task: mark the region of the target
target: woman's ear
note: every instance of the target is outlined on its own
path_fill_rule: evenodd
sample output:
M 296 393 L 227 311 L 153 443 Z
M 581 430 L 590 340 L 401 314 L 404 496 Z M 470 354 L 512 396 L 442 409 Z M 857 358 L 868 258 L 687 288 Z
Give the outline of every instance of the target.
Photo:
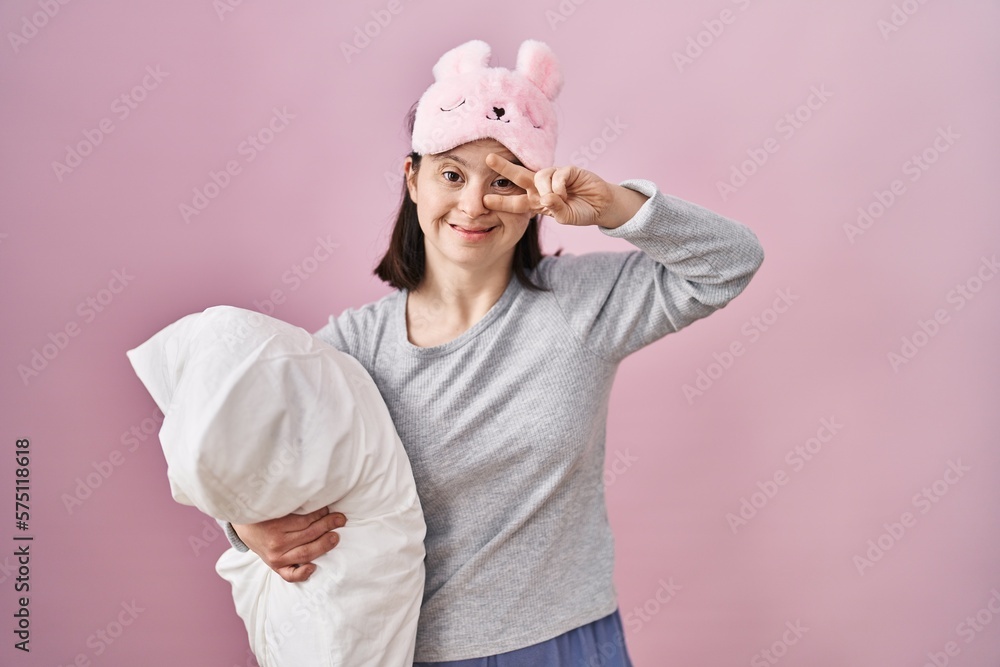
M 413 171 L 413 159 L 408 155 L 404 160 L 403 168 L 404 172 L 404 177 L 411 200 L 416 201 L 416 175 Z

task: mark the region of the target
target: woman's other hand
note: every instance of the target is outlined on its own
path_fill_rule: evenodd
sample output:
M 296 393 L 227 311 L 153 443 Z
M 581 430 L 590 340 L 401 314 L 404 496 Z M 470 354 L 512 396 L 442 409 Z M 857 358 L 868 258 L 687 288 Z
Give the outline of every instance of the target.
M 487 166 L 525 190 L 525 194 L 505 195 L 488 194 L 484 196 L 484 206 L 494 210 L 513 213 L 545 214 L 561 224 L 574 226 L 599 225 L 609 228 L 618 227 L 632 218 L 647 199 L 642 193 L 616 184 L 608 183 L 592 172 L 574 166 L 548 167 L 535 172 L 515 164 L 492 152 L 486 158 Z
M 317 557 L 332 550 L 339 542 L 339 535 L 332 531 L 346 524 L 346 516 L 338 512 L 330 512 L 328 508 L 324 507 L 305 515 L 292 514 L 279 518 L 252 524 L 233 524 L 234 529 L 241 540 L 271 568 L 288 582 L 299 582 L 307 580 L 317 568 L 311 561 Z

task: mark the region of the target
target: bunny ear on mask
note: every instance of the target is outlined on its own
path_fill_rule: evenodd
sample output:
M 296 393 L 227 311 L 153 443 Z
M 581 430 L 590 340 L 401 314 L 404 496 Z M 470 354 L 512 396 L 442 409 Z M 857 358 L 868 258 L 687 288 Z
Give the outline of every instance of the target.
M 491 48 L 484 40 L 471 40 L 443 54 L 431 71 L 436 81 L 466 73 L 474 70 L 488 67 L 491 55 Z
M 543 42 L 529 39 L 524 41 L 518 50 L 516 70 L 537 86 L 549 100 L 554 100 L 558 95 L 563 85 L 563 77 L 557 60 L 552 50 Z

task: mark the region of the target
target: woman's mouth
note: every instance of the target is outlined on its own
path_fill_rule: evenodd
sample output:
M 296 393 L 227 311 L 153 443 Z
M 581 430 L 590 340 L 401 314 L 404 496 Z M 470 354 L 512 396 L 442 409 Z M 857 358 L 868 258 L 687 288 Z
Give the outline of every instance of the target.
M 496 229 L 496 225 L 488 228 L 477 229 L 465 228 L 458 226 L 449 223 L 449 226 L 457 232 L 462 237 L 466 239 L 476 240 L 484 238 L 489 236 L 492 230 Z

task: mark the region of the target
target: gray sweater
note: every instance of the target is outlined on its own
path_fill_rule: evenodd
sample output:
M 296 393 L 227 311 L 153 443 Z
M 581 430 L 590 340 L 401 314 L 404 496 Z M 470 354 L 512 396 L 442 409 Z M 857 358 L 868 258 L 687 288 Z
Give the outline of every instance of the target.
M 697 205 L 660 192 L 652 181 L 634 178 L 620 184 L 651 197 L 631 220 L 616 229 L 598 227 L 605 235 L 629 240 L 638 250 L 545 256 L 531 275 L 553 292 L 530 292 L 514 277 L 486 315 L 452 342 L 420 348 L 408 342 L 405 323 L 406 290 L 395 291 L 376 301 L 333 317 L 314 335 L 361 361 L 379 387 L 409 458 L 426 520 L 426 583 L 418 629 L 415 661 L 445 661 L 492 655 L 541 642 L 615 611 L 617 604 L 613 573 L 614 543 L 605 508 L 603 472 L 608 401 L 617 367 L 625 356 L 721 308 L 744 289 L 764 258 L 756 235 L 743 225 Z M 227 532 L 235 548 L 246 550 L 229 528 Z

